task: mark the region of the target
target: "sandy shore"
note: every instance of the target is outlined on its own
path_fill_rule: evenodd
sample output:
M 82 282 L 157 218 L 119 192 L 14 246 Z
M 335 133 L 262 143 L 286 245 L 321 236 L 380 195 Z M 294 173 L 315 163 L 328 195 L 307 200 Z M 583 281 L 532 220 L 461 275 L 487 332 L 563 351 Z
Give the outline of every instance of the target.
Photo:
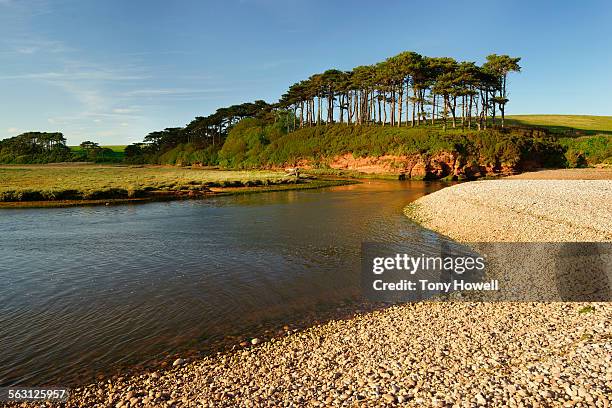
M 67 406 L 101 406 L 124 407 L 149 406 L 203 407 L 358 406 L 401 406 L 470 407 L 480 406 L 541 407 L 608 407 L 612 401 L 612 303 L 476 303 L 472 302 L 438 303 L 425 302 L 401 305 L 366 313 L 357 311 L 351 319 L 333 321 L 260 344 L 258 340 L 237 350 L 192 361 L 176 360 L 170 370 L 153 371 L 130 377 L 109 380 L 74 390 Z M 458 240 L 585 241 L 612 241 L 612 181 L 495 180 L 461 184 L 421 198 L 409 213 L 427 226 Z

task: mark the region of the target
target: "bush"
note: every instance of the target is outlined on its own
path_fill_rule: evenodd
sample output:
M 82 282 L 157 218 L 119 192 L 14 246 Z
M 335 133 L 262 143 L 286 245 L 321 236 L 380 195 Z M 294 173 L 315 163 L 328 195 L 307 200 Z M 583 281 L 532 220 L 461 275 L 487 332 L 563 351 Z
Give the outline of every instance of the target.
M 202 166 L 216 165 L 218 160 L 218 154 L 220 147 L 211 145 L 206 147 L 200 147 L 194 144 L 179 144 L 179 145 L 162 153 L 156 157 L 146 159 L 146 156 L 142 156 L 145 162 L 149 161 L 155 163 L 160 164 L 179 165 L 183 166 L 192 165 L 204 165 Z
M 560 143 L 566 150 L 565 156 L 570 167 L 585 167 L 589 165 L 604 164 L 612 160 L 612 136 L 608 135 L 597 135 L 595 136 L 587 136 L 575 138 L 566 137 L 560 139 Z
M 273 135 L 277 140 L 279 137 L 273 129 L 267 129 L 263 121 L 259 119 L 252 118 L 248 118 L 241 121 L 231 129 L 222 148 L 219 153 L 219 162 L 222 166 L 234 168 L 246 168 L 257 167 L 262 164 L 260 156 L 266 147 L 270 142 L 269 136 Z

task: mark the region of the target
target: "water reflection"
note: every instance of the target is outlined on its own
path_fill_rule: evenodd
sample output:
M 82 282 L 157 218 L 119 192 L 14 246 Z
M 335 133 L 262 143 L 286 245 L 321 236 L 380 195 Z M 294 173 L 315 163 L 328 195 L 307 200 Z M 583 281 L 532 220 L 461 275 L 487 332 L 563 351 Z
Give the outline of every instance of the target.
M 333 302 L 355 294 L 359 289 L 359 249 L 362 241 L 393 241 L 409 239 L 425 243 L 438 240 L 435 235 L 413 225 L 402 214 L 403 207 L 412 200 L 441 188 L 442 183 L 367 181 L 362 184 L 334 187 L 329 189 L 277 192 L 226 197 L 200 201 L 168 202 L 123 206 L 0 211 L 0 280 L 0 384 L 19 383 L 32 385 L 74 379 L 87 373 L 132 360 L 141 360 L 201 339 L 218 336 L 272 317 L 284 317 L 322 302 Z

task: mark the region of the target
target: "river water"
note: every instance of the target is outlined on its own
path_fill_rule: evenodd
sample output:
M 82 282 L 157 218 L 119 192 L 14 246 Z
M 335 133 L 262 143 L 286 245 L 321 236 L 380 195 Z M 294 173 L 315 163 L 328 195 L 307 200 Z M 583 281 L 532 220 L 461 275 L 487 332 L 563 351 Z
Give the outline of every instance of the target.
M 413 224 L 401 213 L 404 206 L 421 196 L 444 187 L 442 183 L 376 180 L 360 184 L 313 190 L 289 191 L 137 205 L 48 209 L 0 210 L 0 385 L 69 384 L 78 380 L 87 381 L 97 373 L 133 361 L 141 361 L 191 345 L 196 348 L 199 340 L 215 338 L 270 318 L 291 319 L 291 315 L 323 303 L 333 304 L 359 292 L 360 246 L 362 241 L 395 242 L 406 240 L 429 243 L 439 240 L 436 235 Z

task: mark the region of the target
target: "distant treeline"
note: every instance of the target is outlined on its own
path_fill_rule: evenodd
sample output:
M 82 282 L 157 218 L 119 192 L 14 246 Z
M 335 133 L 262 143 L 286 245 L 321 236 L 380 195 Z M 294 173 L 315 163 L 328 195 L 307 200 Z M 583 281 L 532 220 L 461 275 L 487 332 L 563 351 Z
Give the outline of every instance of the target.
M 66 140 L 62 133 L 28 132 L 8 139 L 0 140 L 0 163 L 37 163 L 60 162 L 72 160 L 72 155 L 70 150 L 66 145 Z
M 111 149 L 99 146 L 98 144 L 90 141 L 86 141 L 80 144 L 79 149 L 73 150 L 66 145 L 66 140 L 62 133 L 57 132 L 53 133 L 41 132 L 27 132 L 11 138 L 0 140 L 0 163 L 17 164 L 39 164 L 48 163 L 89 161 L 94 162 L 117 162 L 123 160 L 123 154 L 118 154 Z

